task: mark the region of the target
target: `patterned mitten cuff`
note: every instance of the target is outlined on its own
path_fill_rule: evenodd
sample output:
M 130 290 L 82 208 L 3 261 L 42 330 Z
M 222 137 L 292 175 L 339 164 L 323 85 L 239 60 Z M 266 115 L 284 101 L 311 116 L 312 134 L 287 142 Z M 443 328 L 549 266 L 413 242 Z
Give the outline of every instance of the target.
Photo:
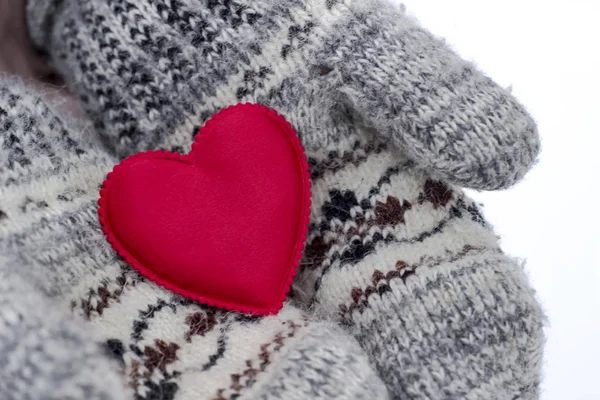
M 5 360 L 0 376 L 0 393 L 9 392 L 4 398 L 116 399 L 128 397 L 157 400 L 218 399 L 388 399 L 387 390 L 356 341 L 332 323 L 314 322 L 294 307 L 286 305 L 277 316 L 261 318 L 220 311 L 184 299 L 141 277 L 121 261 L 106 241 L 98 221 L 97 202 L 99 186 L 116 161 L 92 141 L 93 132 L 59 117 L 38 95 L 14 82 L 0 83 L 0 208 L 0 254 L 6 255 L 10 262 L 0 264 L 0 360 Z M 85 331 L 62 316 L 61 308 L 72 311 L 86 321 Z M 104 346 L 105 354 L 98 352 L 96 342 Z M 117 376 L 121 373 L 125 386 Z M 38 291 L 52 299 L 45 299 Z
M 258 101 L 279 107 L 302 130 L 308 122 L 315 129 L 315 121 L 342 104 L 353 109 L 362 123 L 388 138 L 419 166 L 435 178 L 478 189 L 495 189 L 509 186 L 522 177 L 535 160 L 539 147 L 535 124 L 524 109 L 514 98 L 467 62 L 459 58 L 440 40 L 434 37 L 385 0 L 272 0 L 168 1 L 132 0 L 102 3 L 67 0 L 59 3 L 36 0 L 29 0 L 29 23 L 32 36 L 40 47 L 49 53 L 56 67 L 68 82 L 76 82 L 80 96 L 106 140 L 123 156 L 137 151 L 162 147 L 181 149 L 196 127 L 216 110 L 241 101 Z M 185 131 L 185 140 L 165 135 Z M 315 145 L 322 145 L 323 137 L 314 137 Z

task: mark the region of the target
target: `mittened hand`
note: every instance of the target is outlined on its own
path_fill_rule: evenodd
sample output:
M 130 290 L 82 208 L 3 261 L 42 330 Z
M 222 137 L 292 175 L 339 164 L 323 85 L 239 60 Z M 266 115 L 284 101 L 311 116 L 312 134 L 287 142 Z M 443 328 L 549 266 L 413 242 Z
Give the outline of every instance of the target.
M 6 361 L 0 371 L 0 399 L 150 399 L 154 400 L 243 399 L 330 399 L 333 392 L 341 399 L 388 399 L 388 392 L 356 341 L 331 322 L 317 322 L 293 306 L 277 304 L 278 315 L 264 318 L 227 312 L 196 303 L 142 277 L 122 261 L 106 240 L 97 215 L 99 186 L 116 161 L 93 140 L 86 125 L 61 116 L 34 91 L 15 81 L 0 83 L 0 124 L 5 130 L 0 133 L 0 315 L 0 360 Z M 78 321 L 66 315 L 70 310 L 78 317 Z M 177 260 L 162 260 L 164 264 L 175 264 Z M 140 235 L 157 233 L 141 230 Z M 234 261 L 244 261 L 242 254 Z
M 51 42 L 47 51 L 67 82 L 75 82 L 80 96 L 108 144 L 122 156 L 145 150 L 159 148 L 187 152 L 196 128 L 218 110 L 236 103 L 248 101 L 268 105 L 283 113 L 298 130 L 306 147 L 319 148 L 333 138 L 329 134 L 344 125 L 360 123 L 397 147 L 419 167 L 434 178 L 477 189 L 497 189 L 509 186 L 522 177 L 535 160 L 539 147 L 535 124 L 525 110 L 510 94 L 456 55 L 444 44 L 386 1 L 338 0 L 298 1 L 213 1 L 187 0 L 164 4 L 139 0 L 127 2 L 128 6 L 69 1 L 57 13 L 33 0 L 29 2 L 31 35 L 41 47 Z
M 522 177 L 534 160 L 539 147 L 533 120 L 513 98 L 404 15 L 382 1 L 228 1 L 183 0 L 169 3 L 130 0 L 125 4 L 66 0 L 55 13 L 31 13 L 30 28 L 40 47 L 51 36 L 49 55 L 67 82 L 76 82 L 76 88 L 106 145 L 120 157 L 153 148 L 188 153 L 198 128 L 215 112 L 229 105 L 248 101 L 269 106 L 284 116 L 296 129 L 308 156 L 313 184 L 310 228 L 302 265 L 295 282 L 295 299 L 344 325 L 360 342 L 394 397 L 402 398 L 535 398 L 538 393 L 544 318 L 520 266 L 501 252 L 495 236 L 475 205 L 458 186 L 488 189 L 507 187 Z M 271 157 L 269 153 L 257 151 L 256 157 Z M 30 0 L 32 10 L 38 1 Z
M 501 251 L 496 235 L 481 214 L 479 207 L 458 188 L 415 171 L 413 162 L 400 156 L 384 144 L 350 136 L 334 147 L 324 148 L 311 156 L 314 192 L 310 228 L 303 260 L 295 281 L 294 294 L 318 314 L 336 320 L 358 339 L 394 397 L 411 399 L 454 398 L 478 399 L 487 398 L 515 398 L 534 399 L 538 397 L 543 343 L 543 314 L 521 266 Z
M 109 155 L 91 148 L 84 137 L 85 126 L 69 118 L 59 118 L 40 96 L 17 79 L 0 79 L 0 213 L 0 359 L 3 365 L 0 369 L 0 399 L 58 399 L 62 398 L 111 399 L 127 399 L 120 377 L 112 362 L 104 356 L 102 349 L 91 339 L 81 320 L 76 320 L 69 315 L 70 298 L 65 292 L 77 293 L 86 277 L 93 276 L 100 279 L 106 277 L 103 266 L 110 275 L 111 263 L 116 260 L 108 254 L 93 224 L 98 180 L 113 161 Z

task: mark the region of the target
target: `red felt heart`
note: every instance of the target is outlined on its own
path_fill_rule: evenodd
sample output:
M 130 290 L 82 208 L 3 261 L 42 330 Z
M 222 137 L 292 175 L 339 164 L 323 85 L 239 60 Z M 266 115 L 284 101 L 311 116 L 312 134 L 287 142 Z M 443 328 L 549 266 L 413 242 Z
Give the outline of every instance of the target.
M 305 241 L 310 210 L 310 186 L 307 160 L 296 133 L 289 123 L 274 111 L 255 104 L 242 104 L 223 109 L 205 124 L 197 136 L 190 153 L 185 155 L 163 151 L 139 153 L 124 160 L 109 173 L 100 193 L 99 214 L 104 233 L 118 254 L 145 276 L 172 291 L 197 301 L 231 310 L 262 315 L 276 313 L 281 307 L 292 282 Z

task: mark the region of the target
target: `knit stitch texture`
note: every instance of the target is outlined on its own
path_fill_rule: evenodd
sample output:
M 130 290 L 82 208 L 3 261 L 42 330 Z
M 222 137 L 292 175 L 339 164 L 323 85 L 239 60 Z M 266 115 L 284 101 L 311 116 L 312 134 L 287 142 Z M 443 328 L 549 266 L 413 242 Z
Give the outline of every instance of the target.
M 89 335 L 120 363 L 131 394 L 143 399 L 249 398 L 387 398 L 418 399 L 537 399 L 543 342 L 543 315 L 520 264 L 500 251 L 498 239 L 476 205 L 460 188 L 494 189 L 507 187 L 520 179 L 534 162 L 539 146 L 535 125 L 521 104 L 395 7 L 383 1 L 333 0 L 112 0 L 104 2 L 67 0 L 51 3 L 29 0 L 30 32 L 66 81 L 74 86 L 98 133 L 102 147 L 75 129 L 63 131 L 35 118 L 39 110 L 25 111 L 8 94 L 5 114 L 30 115 L 21 126 L 9 119 L 11 136 L 3 136 L 2 157 L 10 160 L 0 175 L 7 185 L 3 193 L 0 248 L 33 273 L 27 273 L 45 293 L 92 325 Z M 103 237 L 95 215 L 97 188 L 113 164 L 127 155 L 150 148 L 189 152 L 195 132 L 215 111 L 246 100 L 275 108 L 296 128 L 308 155 L 313 185 L 312 213 L 307 244 L 290 303 L 276 317 L 256 318 L 218 311 L 182 299 L 139 277 L 116 256 Z M 316 322 L 298 307 L 330 322 Z M 35 143 L 35 152 L 21 144 Z
M 62 117 L 36 93 L 16 82 L 0 83 L 0 115 L 4 130 L 0 147 L 1 190 L 0 251 L 8 257 L 0 262 L 0 329 L 0 360 L 7 361 L 0 374 L 0 399 L 234 399 L 330 399 L 333 395 L 341 399 L 388 399 L 387 390 L 355 340 L 331 323 L 317 322 L 288 304 L 277 316 L 262 318 L 230 313 L 194 303 L 142 278 L 119 258 L 106 241 L 98 221 L 97 210 L 98 187 L 116 160 L 90 139 L 89 130 Z M 71 309 L 79 321 L 73 321 L 63 313 Z

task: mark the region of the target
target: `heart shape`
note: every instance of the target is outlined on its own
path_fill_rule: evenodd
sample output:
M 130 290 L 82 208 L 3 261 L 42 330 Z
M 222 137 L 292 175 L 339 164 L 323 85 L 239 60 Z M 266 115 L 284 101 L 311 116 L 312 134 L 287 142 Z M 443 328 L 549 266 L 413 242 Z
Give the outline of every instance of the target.
M 136 154 L 124 160 L 109 173 L 100 192 L 99 209 L 100 222 L 109 241 L 118 254 L 143 275 L 170 290 L 196 301 L 230 310 L 261 315 L 277 313 L 281 308 L 291 285 L 305 243 L 310 211 L 310 183 L 307 160 L 295 131 L 284 118 L 266 107 L 254 104 L 240 104 L 225 109 L 213 116 L 197 134 L 191 151 L 186 155 L 164 151 L 152 151 Z

